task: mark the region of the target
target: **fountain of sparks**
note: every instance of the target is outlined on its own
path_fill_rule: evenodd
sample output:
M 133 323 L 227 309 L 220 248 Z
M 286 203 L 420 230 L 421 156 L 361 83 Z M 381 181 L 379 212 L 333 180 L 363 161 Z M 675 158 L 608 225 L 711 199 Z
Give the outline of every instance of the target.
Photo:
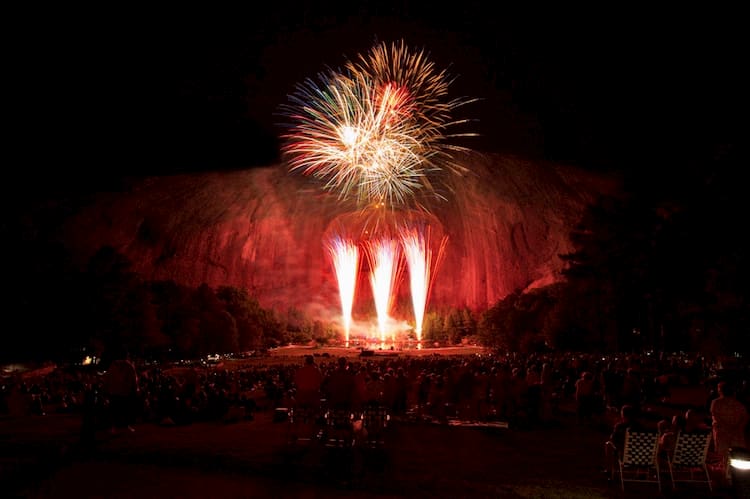
M 370 260 L 370 279 L 377 316 L 378 328 L 382 345 L 386 340 L 386 331 L 389 319 L 390 308 L 393 298 L 393 293 L 399 274 L 399 260 L 400 254 L 398 242 L 394 240 L 384 238 L 368 243 L 368 256 Z
M 352 322 L 352 310 L 356 288 L 357 277 L 359 264 L 359 251 L 357 245 L 348 240 L 337 237 L 333 237 L 328 244 L 328 249 L 331 256 L 338 284 L 341 305 L 342 317 L 346 346 L 349 347 L 350 334 Z
M 447 240 L 447 236 L 443 238 L 439 245 L 434 261 L 432 251 L 429 245 L 429 229 L 425 230 L 403 228 L 401 232 L 401 241 L 410 276 L 410 287 L 415 323 L 415 329 L 418 343 L 421 347 L 424 316 L 432 281 L 432 271 L 436 270 L 442 257 Z

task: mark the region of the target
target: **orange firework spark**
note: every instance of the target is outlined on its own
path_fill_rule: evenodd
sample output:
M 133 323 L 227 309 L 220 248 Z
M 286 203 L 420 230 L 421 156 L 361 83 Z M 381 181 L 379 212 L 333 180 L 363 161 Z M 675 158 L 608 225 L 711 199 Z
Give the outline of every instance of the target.
M 452 160 L 452 153 L 463 148 L 449 144 L 446 139 L 459 136 L 446 134 L 447 129 L 466 120 L 453 120 L 454 109 L 473 101 L 465 99 L 446 99 L 450 79 L 445 71 L 437 71 L 423 51 L 413 52 L 402 42 L 398 44 L 378 44 L 366 55 L 360 55 L 357 62 L 347 62 L 343 71 L 331 71 L 319 74 L 317 82 L 310 79 L 299 85 L 282 111 L 293 121 L 284 137 L 283 153 L 290 169 L 321 180 L 325 189 L 336 193 L 341 200 L 354 199 L 361 205 L 384 203 L 391 207 L 407 205 L 420 194 L 429 193 L 439 197 L 429 176 L 441 171 L 463 169 Z

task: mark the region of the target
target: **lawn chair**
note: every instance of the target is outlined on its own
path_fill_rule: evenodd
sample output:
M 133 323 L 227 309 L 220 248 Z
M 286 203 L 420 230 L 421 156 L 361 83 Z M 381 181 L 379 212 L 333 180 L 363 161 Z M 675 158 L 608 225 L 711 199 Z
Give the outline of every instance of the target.
M 328 478 L 344 482 L 350 482 L 354 473 L 354 459 L 355 451 L 354 425 L 353 413 L 346 409 L 330 409 L 325 414 L 325 427 L 323 439 L 325 452 L 323 456 L 324 469 Z
M 390 417 L 386 408 L 378 405 L 375 405 L 366 407 L 362 415 L 362 422 L 365 435 L 362 443 L 369 447 L 381 447 L 385 445 L 385 433 Z
M 390 416 L 387 408 L 376 404 L 365 406 L 361 420 L 356 423 L 361 424 L 361 429 L 358 433 L 357 442 L 357 457 L 359 461 L 356 477 L 363 481 L 371 477 L 372 484 L 382 484 L 390 471 L 390 459 L 386 444 L 386 435 L 390 421 Z
M 319 425 L 320 412 L 318 408 L 306 406 L 291 407 L 287 409 L 287 442 L 292 445 L 309 444 L 315 443 L 321 440 L 323 432 L 321 425 Z
M 353 446 L 354 442 L 353 415 L 350 410 L 336 409 L 332 409 L 326 412 L 325 417 L 326 425 L 324 438 L 324 442 L 327 447 L 336 447 L 345 448 Z
M 657 483 L 661 493 L 661 479 L 658 458 L 658 448 L 659 438 L 656 432 L 635 431 L 628 429 L 626 433 L 624 447 L 622 453 L 618 453 L 618 466 L 614 472 L 620 475 L 621 487 L 625 491 L 625 482 L 636 482 Z
M 667 456 L 667 459 L 673 490 L 676 482 L 706 483 L 710 491 L 712 491 L 712 483 L 707 464 L 707 458 L 712 436 L 711 432 L 684 433 L 680 432 L 677 437 L 674 452 Z

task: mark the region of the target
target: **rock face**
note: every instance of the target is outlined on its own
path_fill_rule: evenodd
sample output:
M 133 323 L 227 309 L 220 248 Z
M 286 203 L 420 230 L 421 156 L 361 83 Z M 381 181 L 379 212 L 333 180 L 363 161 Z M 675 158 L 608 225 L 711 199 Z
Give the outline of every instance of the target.
M 185 285 L 229 285 L 246 288 L 265 306 L 284 310 L 289 307 L 309 311 L 335 311 L 339 305 L 337 286 L 325 242 L 334 225 L 340 225 L 353 217 L 352 210 L 310 184 L 307 179 L 290 176 L 281 165 L 240 171 L 149 178 L 138 182 L 127 192 L 98 194 L 95 203 L 69 220 L 63 230 L 66 243 L 83 261 L 104 245 L 112 245 L 134 262 L 134 269 L 147 279 L 172 279 Z M 451 180 L 451 193 L 445 201 L 433 203 L 424 219 L 433 226 L 434 240 L 448 237 L 442 261 L 436 271 L 428 307 L 466 306 L 474 310 L 485 309 L 515 290 L 547 285 L 558 280 L 564 264 L 557 255 L 571 251 L 568 235 L 587 205 L 600 195 L 618 190 L 617 180 L 564 166 L 534 163 L 513 158 L 472 154 L 460 159 L 469 173 Z M 356 309 L 370 308 L 367 275 L 360 272 Z M 408 299 L 408 279 L 401 279 L 397 302 Z

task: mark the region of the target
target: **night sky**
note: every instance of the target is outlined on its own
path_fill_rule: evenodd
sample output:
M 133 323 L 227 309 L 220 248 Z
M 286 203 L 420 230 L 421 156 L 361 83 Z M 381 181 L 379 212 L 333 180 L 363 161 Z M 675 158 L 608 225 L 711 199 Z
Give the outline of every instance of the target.
M 336 68 L 379 41 L 405 40 L 410 46 L 426 50 L 435 64 L 457 78 L 450 88 L 452 97 L 476 97 L 482 100 L 461 110 L 461 116 L 478 120 L 471 126 L 480 136 L 461 143 L 475 149 L 575 164 L 597 170 L 636 170 L 668 175 L 706 163 L 737 146 L 744 60 L 737 11 L 656 12 L 627 5 L 627 11 L 560 11 L 522 15 L 486 2 L 462 1 L 450 6 L 403 1 L 390 8 L 381 2 L 342 3 L 323 9 L 310 2 L 278 3 L 283 8 L 260 7 L 254 12 L 119 12 L 63 12 L 16 19 L 17 38 L 10 52 L 10 104 L 14 135 L 23 149 L 10 176 L 18 178 L 19 192 L 70 187 L 104 189 L 121 176 L 246 168 L 278 162 L 279 107 L 297 83 L 329 67 Z
M 741 12 L 717 7 L 675 11 L 611 3 L 601 10 L 563 8 L 554 13 L 528 4 L 524 15 L 497 3 L 468 0 L 447 4 L 403 0 L 392 7 L 383 2 L 329 2 L 324 9 L 313 2 L 270 2 L 248 4 L 242 11 L 142 9 L 109 5 L 98 10 L 76 10 L 68 4 L 56 11 L 33 5 L 34 12 L 7 14 L 4 70 L 7 152 L 0 201 L 0 257 L 9 264 L 8 289 L 20 290 L 17 301 L 8 301 L 6 315 L 15 312 L 17 302 L 55 295 L 44 274 L 50 269 L 61 287 L 63 273 L 47 255 L 64 256 L 54 241 L 64 220 L 96 199 L 89 193 L 127 189 L 130 177 L 243 169 L 279 163 L 280 107 L 300 82 L 368 51 L 375 43 L 404 40 L 411 47 L 427 51 L 432 61 L 455 77 L 449 96 L 481 99 L 461 109 L 459 118 L 476 119 L 471 128 L 480 135 L 459 144 L 484 152 L 512 154 L 538 161 L 565 163 L 600 172 L 623 174 L 639 205 L 668 217 L 674 205 L 691 216 L 673 233 L 676 257 L 700 285 L 701 266 L 727 261 L 721 268 L 730 283 L 745 281 L 747 245 L 735 217 L 746 209 L 745 152 L 746 29 Z

